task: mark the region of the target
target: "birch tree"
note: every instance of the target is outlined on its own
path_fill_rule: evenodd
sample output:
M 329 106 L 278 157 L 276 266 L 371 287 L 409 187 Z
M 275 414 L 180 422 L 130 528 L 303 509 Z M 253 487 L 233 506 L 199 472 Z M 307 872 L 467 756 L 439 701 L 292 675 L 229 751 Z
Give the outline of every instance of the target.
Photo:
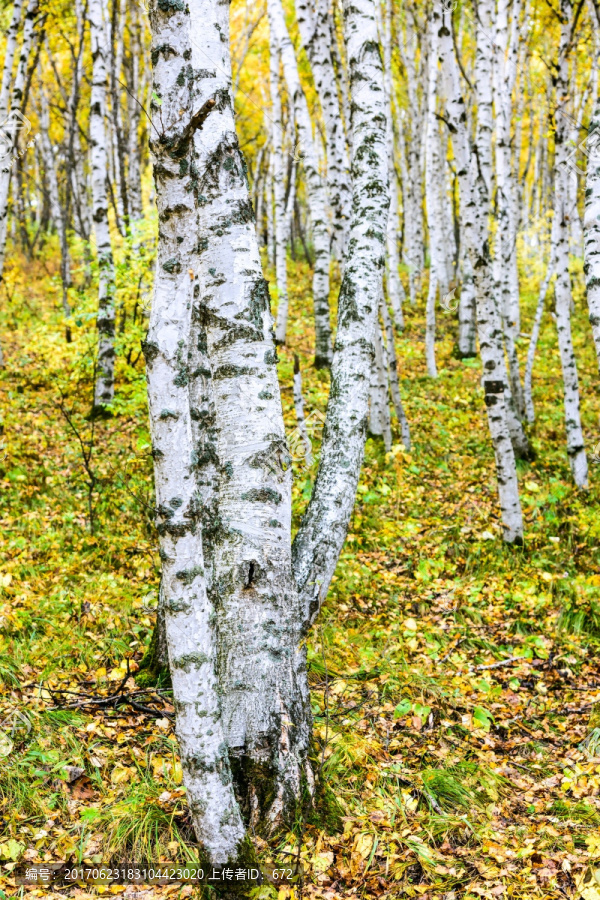
M 404 328 L 403 310 L 404 290 L 399 273 L 400 257 L 398 247 L 398 192 L 395 165 L 393 117 L 393 100 L 391 34 L 392 19 L 391 14 L 391 0 L 387 0 L 384 4 L 381 31 L 384 56 L 384 89 L 386 97 L 387 139 L 388 160 L 390 184 L 390 203 L 386 235 L 387 248 L 386 277 L 387 297 L 391 306 L 396 326 L 400 329 Z
M 589 133 L 586 139 L 587 160 L 585 191 L 584 235 L 585 272 L 589 315 L 599 368 L 600 368 L 600 92 L 594 98 L 593 114 L 589 126 Z M 590 10 L 594 27 L 600 29 L 600 17 L 593 2 L 590 2 Z
M 353 195 L 351 225 L 348 240 L 347 260 L 339 296 L 336 341 L 329 398 L 318 472 L 310 501 L 294 541 L 293 564 L 307 630 L 315 618 L 326 595 L 344 542 L 355 497 L 363 458 L 368 417 L 370 380 L 373 365 L 375 330 L 385 262 L 385 229 L 389 206 L 389 174 L 386 149 L 386 110 L 381 56 L 377 38 L 377 17 L 373 0 L 344 0 L 345 29 L 352 109 L 352 175 Z
M 327 196 L 325 186 L 319 170 L 319 159 L 312 131 L 312 125 L 305 95 L 300 80 L 295 52 L 286 25 L 281 0 L 268 0 L 269 24 L 280 51 L 284 74 L 298 130 L 299 144 L 297 150 L 303 164 L 314 243 L 313 297 L 316 339 L 315 364 L 318 368 L 330 366 L 332 357 L 332 344 L 329 302 L 330 268 L 330 234 L 327 212 Z
M 297 0 L 296 5 L 297 20 L 303 44 L 310 62 L 322 111 L 326 143 L 328 201 L 332 215 L 332 229 L 333 249 L 337 259 L 342 261 L 350 215 L 351 191 L 349 172 L 349 161 L 342 115 L 337 89 L 332 50 L 336 43 L 332 30 L 334 26 L 329 9 L 329 0 L 317 0 L 313 7 L 313 0 Z
M 556 274 L 555 287 L 555 305 L 558 340 L 563 379 L 565 423 L 568 455 L 572 474 L 576 485 L 583 488 L 587 487 L 588 470 L 580 414 L 578 375 L 571 330 L 571 307 L 572 303 L 571 280 L 569 269 L 569 232 L 567 218 L 568 191 L 567 182 L 570 175 L 566 162 L 568 129 L 566 110 L 569 95 L 568 62 L 573 36 L 573 5 L 571 0 L 561 0 L 561 25 L 559 50 L 555 76 L 556 106 L 554 134 L 555 148 L 554 197 L 553 203 L 556 226 L 553 230 L 554 238 L 553 250 Z
M 505 364 L 501 347 L 502 329 L 493 294 L 487 211 L 489 202 L 485 183 L 475 153 L 471 151 L 465 104 L 460 87 L 459 76 L 451 38 L 451 12 L 444 7 L 442 21 L 439 13 L 433 13 L 441 36 L 440 52 L 445 74 L 447 97 L 446 117 L 452 128 L 452 136 L 460 186 L 461 214 L 464 238 L 471 261 L 476 295 L 476 310 L 479 342 L 483 371 L 483 384 L 489 430 L 494 450 L 499 498 L 502 515 L 504 539 L 507 543 L 523 543 L 523 529 L 515 457 L 510 434 L 506 393 L 507 381 Z
M 156 490 L 157 522 L 163 566 L 161 583 L 167 644 L 176 710 L 176 725 L 185 787 L 197 837 L 215 864 L 234 859 L 244 835 L 244 826 L 234 791 L 219 704 L 216 665 L 217 650 L 213 610 L 207 594 L 202 537 L 197 492 L 188 363 L 195 280 L 189 274 L 198 265 L 197 196 L 189 189 L 189 166 L 194 164 L 193 135 L 216 100 L 195 97 L 188 80 L 182 89 L 177 79 L 180 71 L 192 73 L 200 55 L 191 40 L 203 10 L 197 1 L 187 11 L 151 4 L 150 17 L 153 39 L 154 89 L 160 103 L 154 105 L 151 146 L 154 157 L 160 233 L 153 302 L 145 350 Z
M 98 313 L 97 320 L 98 342 L 93 408 L 95 412 L 100 413 L 109 407 L 114 397 L 114 371 L 115 351 L 114 347 L 115 321 L 114 293 L 115 289 L 114 263 L 108 217 L 107 169 L 106 88 L 107 73 L 106 60 L 109 47 L 103 13 L 102 0 L 90 0 L 88 8 L 92 49 L 92 82 L 90 116 L 90 154 L 92 174 L 92 214 L 96 240 L 98 267 Z
M 280 83 L 279 77 L 280 56 L 272 31 L 270 37 L 270 76 L 271 114 L 271 133 L 272 149 L 274 216 L 275 220 L 274 235 L 274 250 L 276 273 L 278 307 L 277 311 L 276 338 L 277 343 L 284 344 L 286 339 L 288 312 L 287 271 L 287 241 L 288 233 L 285 198 L 285 181 L 283 139 L 283 125 Z
M 0 282 L 3 276 L 8 222 L 8 206 L 9 190 L 13 165 L 13 154 L 23 116 L 23 100 L 29 61 L 34 39 L 35 27 L 39 6 L 39 0 L 29 0 L 24 19 L 22 38 L 14 81 L 11 90 L 10 85 L 13 62 L 9 54 L 15 52 L 14 36 L 16 31 L 14 17 L 7 37 L 9 41 L 7 48 L 0 101 L 3 105 L 1 111 L 5 111 L 3 130 L 7 141 L 4 155 L 0 162 Z M 9 109 L 11 115 L 6 118 Z

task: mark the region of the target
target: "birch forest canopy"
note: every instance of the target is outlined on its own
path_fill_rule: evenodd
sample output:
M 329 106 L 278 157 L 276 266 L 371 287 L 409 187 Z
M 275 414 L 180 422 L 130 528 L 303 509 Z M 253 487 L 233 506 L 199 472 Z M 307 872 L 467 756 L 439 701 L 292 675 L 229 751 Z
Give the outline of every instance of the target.
M 600 900 L 600 394 L 600 0 L 0 0 L 0 898 L 121 894 L 129 900 L 198 896 L 266 900 L 545 898 Z

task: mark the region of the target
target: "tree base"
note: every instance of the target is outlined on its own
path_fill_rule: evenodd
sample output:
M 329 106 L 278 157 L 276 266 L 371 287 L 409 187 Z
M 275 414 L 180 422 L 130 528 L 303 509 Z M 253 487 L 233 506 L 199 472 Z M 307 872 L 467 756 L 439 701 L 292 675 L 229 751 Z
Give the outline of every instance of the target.
M 157 621 L 153 631 L 149 645 L 139 665 L 139 669 L 135 676 L 136 683 L 141 687 L 171 687 L 171 678 L 169 668 L 165 629 L 164 614 L 160 600 L 157 615 Z
M 113 412 L 108 406 L 101 404 L 93 405 L 88 417 L 89 420 L 105 419 L 109 419 L 113 416 Z

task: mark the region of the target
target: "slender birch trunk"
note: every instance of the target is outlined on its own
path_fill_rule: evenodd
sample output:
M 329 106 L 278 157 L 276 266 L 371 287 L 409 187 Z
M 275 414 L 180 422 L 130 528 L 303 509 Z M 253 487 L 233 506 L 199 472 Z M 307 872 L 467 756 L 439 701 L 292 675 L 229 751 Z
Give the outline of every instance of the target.
M 585 272 L 589 315 L 598 363 L 600 369 L 600 96 L 596 96 L 594 110 L 590 123 L 589 152 L 587 167 L 585 193 L 584 234 Z
M 572 0 L 561 0 L 561 34 L 555 82 L 557 109 L 555 116 L 554 216 L 556 220 L 556 226 L 553 230 L 555 237 L 553 249 L 556 264 L 555 303 L 558 342 L 563 376 L 565 423 L 568 455 L 572 474 L 577 487 L 586 488 L 588 484 L 588 470 L 580 414 L 578 376 L 571 331 L 571 312 L 572 298 L 569 265 L 569 235 L 566 206 L 568 197 L 567 184 L 570 173 L 566 164 L 568 128 L 564 113 L 568 98 L 568 59 L 573 8 Z
M 275 220 L 273 210 L 273 149 L 271 144 L 269 151 L 267 171 L 265 182 L 265 197 L 266 221 L 267 226 L 266 231 L 266 239 L 267 261 L 269 268 L 274 267 L 275 261 Z
M 319 468 L 312 496 L 293 545 L 293 565 L 308 630 L 326 595 L 344 542 L 355 497 L 363 458 L 368 416 L 369 391 L 374 352 L 374 337 L 385 262 L 385 232 L 389 203 L 389 171 L 387 163 L 385 99 L 381 89 L 383 74 L 377 35 L 377 19 L 374 0 L 344 0 L 344 13 L 352 108 L 352 169 L 353 201 L 348 255 L 338 302 L 338 324 L 330 393 Z
M 545 305 L 545 301 L 549 286 L 554 270 L 554 260 L 552 257 L 547 265 L 545 277 L 540 288 L 527 356 L 524 380 L 524 398 L 525 414 L 528 422 L 533 423 L 535 419 L 535 414 L 532 395 L 532 380 L 533 368 Z
M 410 429 L 401 398 L 398 374 L 398 365 L 394 339 L 394 332 L 391 318 L 383 295 L 380 300 L 380 310 L 387 344 L 383 346 L 386 369 L 389 373 L 390 390 L 394 407 L 401 431 L 402 440 L 406 450 L 410 451 L 411 446 Z
M 157 523 L 163 567 L 162 578 L 166 634 L 176 713 L 176 731 L 180 747 L 184 782 L 197 838 L 214 863 L 233 861 L 244 836 L 244 827 L 235 794 L 220 709 L 216 670 L 217 648 L 213 605 L 208 596 L 204 568 L 201 513 L 198 503 L 189 364 L 193 301 L 198 289 L 191 275 L 198 266 L 200 249 L 197 237 L 198 193 L 189 190 L 195 158 L 193 136 L 215 102 L 193 93 L 193 66 L 203 65 L 191 39 L 201 3 L 193 3 L 190 12 L 152 4 L 149 10 L 153 41 L 154 91 L 160 102 L 154 104 L 151 136 L 160 232 L 153 302 L 145 350 L 157 504 Z M 190 72 L 192 80 L 179 85 L 179 72 Z
M 300 80 L 295 52 L 285 22 L 281 0 L 268 0 L 269 22 L 280 50 L 285 78 L 298 130 L 299 143 L 297 154 L 304 164 L 307 197 L 312 226 L 314 249 L 313 298 L 316 339 L 315 367 L 330 367 L 332 356 L 332 345 L 329 303 L 330 237 L 327 213 L 327 199 L 325 187 L 319 169 L 319 160 L 306 99 Z
M 90 0 L 88 7 L 92 48 L 93 67 L 90 118 L 90 153 L 92 173 L 92 199 L 99 274 L 97 327 L 98 333 L 98 346 L 94 395 L 94 409 L 100 414 L 114 399 L 114 362 L 115 308 L 114 304 L 115 282 L 113 254 L 108 219 L 107 174 L 107 133 L 105 121 L 106 107 L 106 57 L 109 47 L 106 33 L 101 0 Z
M 398 218 L 399 214 L 398 189 L 394 160 L 394 142 L 392 92 L 391 25 L 391 0 L 385 0 L 381 32 L 384 55 L 384 89 L 386 100 L 388 166 L 390 183 L 390 203 L 386 234 L 387 253 L 386 258 L 386 279 L 387 295 L 391 306 L 395 324 L 398 329 L 403 329 L 404 323 L 402 304 L 405 299 L 404 290 L 399 273 L 400 257 L 398 247 Z
M 302 378 L 298 356 L 294 354 L 293 394 L 295 411 L 296 413 L 297 427 L 304 449 L 305 464 L 308 469 L 313 462 L 312 444 L 309 437 L 306 422 L 303 393 L 302 392 Z
M 439 184 L 439 130 L 437 116 L 438 52 L 438 35 L 435 25 L 435 18 L 430 19 L 429 38 L 430 36 L 429 57 L 427 115 L 427 124 L 425 146 L 425 171 L 427 218 L 429 234 L 430 258 L 429 284 L 426 306 L 426 354 L 428 374 L 432 377 L 437 377 L 437 371 L 435 347 L 436 331 L 436 314 L 435 310 L 438 288 L 441 292 L 445 278 L 442 268 L 442 259 L 441 210 Z
M 392 440 L 390 415 L 388 401 L 388 377 L 384 362 L 383 349 L 380 330 L 378 324 L 374 331 L 374 356 L 371 374 L 369 409 L 369 422 L 368 431 L 370 436 L 374 437 L 383 438 L 386 452 L 391 449 Z
M 2 80 L 0 88 L 0 126 L 4 127 L 4 121 L 7 115 L 10 101 L 10 91 L 14 62 L 14 58 L 17 46 L 20 23 L 22 14 L 23 0 L 14 0 L 11 22 L 6 35 Z
M 23 34 L 12 92 L 10 90 L 10 74 L 12 70 L 12 62 L 7 57 L 3 75 L 2 98 L 6 110 L 10 105 L 10 115 L 3 129 L 8 138 L 7 152 L 0 161 L 0 282 L 2 279 L 5 259 L 8 217 L 8 201 L 13 161 L 13 153 L 17 138 L 20 117 L 23 113 L 23 105 L 28 65 L 34 38 L 35 22 L 39 7 L 39 0 L 29 0 L 24 19 Z M 9 86 L 8 92 L 4 86 L 7 76 Z M 10 71 L 7 75 L 8 67 Z
M 296 14 L 302 42 L 309 59 L 323 115 L 326 144 L 328 200 L 332 215 L 332 234 L 333 250 L 338 261 L 342 261 L 350 215 L 351 199 L 351 190 L 349 174 L 349 161 L 345 137 L 343 120 L 337 90 L 332 54 L 332 24 L 330 20 L 329 0 L 317 0 L 315 9 L 312 8 L 312 0 L 296 0 Z
M 155 36 L 155 45 L 169 78 L 181 83 L 178 101 L 190 112 L 188 141 L 170 150 L 183 174 L 182 189 L 195 205 L 197 221 L 192 230 L 198 261 L 191 269 L 197 273 L 197 315 L 204 329 L 215 413 L 213 446 L 218 462 L 218 514 L 203 536 L 211 562 L 210 598 L 215 607 L 218 638 L 218 674 L 224 735 L 241 810 L 253 828 L 269 829 L 295 806 L 306 765 L 310 728 L 305 646 L 301 645 L 302 612 L 291 569 L 291 472 L 286 445 L 267 283 L 263 275 L 244 161 L 235 130 L 231 84 L 228 5 L 212 0 L 191 0 L 189 16 L 174 12 L 170 20 L 180 22 L 180 45 L 174 55 L 166 15 L 163 40 Z M 174 244 L 172 256 L 161 264 L 163 269 L 187 273 L 187 260 L 179 258 Z M 187 381 L 203 374 L 189 368 L 183 355 L 179 378 Z M 173 117 L 178 107 L 173 95 Z
M 508 406 L 506 400 L 506 369 L 501 346 L 502 332 L 500 319 L 493 296 L 491 262 L 489 251 L 488 216 L 489 201 L 486 186 L 476 156 L 470 149 L 467 116 L 452 44 L 450 12 L 444 8 L 440 53 L 444 66 L 447 94 L 446 117 L 452 128 L 452 135 L 461 195 L 461 206 L 464 241 L 471 260 L 476 296 L 476 306 L 478 333 L 483 370 L 483 382 L 490 434 L 494 449 L 498 489 L 504 532 L 504 540 L 508 543 L 523 543 L 523 527 L 515 458 L 508 421 Z M 437 20 L 440 14 L 434 11 L 434 16 Z
M 129 89 L 127 104 L 129 122 L 128 147 L 127 192 L 130 218 L 133 223 L 137 221 L 143 217 L 141 172 L 141 160 L 140 156 L 141 144 L 140 127 L 142 107 L 140 98 L 143 94 L 143 80 L 140 73 L 140 64 L 142 59 L 140 11 L 139 6 L 134 3 L 130 5 L 131 28 L 130 26 L 131 44 L 129 82 Z
M 41 111 L 40 120 L 41 150 L 48 175 L 48 190 L 50 201 L 52 217 L 59 236 L 61 253 L 62 308 L 66 319 L 72 314 L 68 298 L 68 289 L 71 283 L 70 262 L 67 228 L 68 203 L 63 210 L 61 204 L 58 189 L 58 174 L 55 156 L 49 134 L 50 122 L 48 99 L 43 84 L 40 88 Z
M 272 32 L 270 38 L 270 83 L 271 105 L 271 130 L 273 173 L 275 231 L 275 259 L 278 308 L 277 306 L 276 339 L 277 344 L 285 344 L 288 318 L 287 263 L 287 242 L 288 230 L 286 216 L 285 191 L 285 172 L 283 146 L 283 124 L 279 73 L 280 67 L 280 56 Z
M 409 268 L 410 299 L 412 304 L 416 303 L 416 296 L 424 263 L 423 192 L 423 170 L 422 161 L 425 129 L 423 120 L 427 114 L 427 105 L 420 100 L 419 89 L 422 85 L 421 93 L 427 99 L 427 51 L 425 46 L 420 46 L 410 15 L 406 15 L 405 33 L 401 31 L 399 37 L 399 49 L 407 75 L 408 109 L 409 115 L 401 119 L 399 129 L 406 148 L 408 178 L 403 177 L 405 224 L 405 259 Z M 420 57 L 421 62 L 418 69 L 416 60 Z M 402 128 L 406 123 L 406 129 Z

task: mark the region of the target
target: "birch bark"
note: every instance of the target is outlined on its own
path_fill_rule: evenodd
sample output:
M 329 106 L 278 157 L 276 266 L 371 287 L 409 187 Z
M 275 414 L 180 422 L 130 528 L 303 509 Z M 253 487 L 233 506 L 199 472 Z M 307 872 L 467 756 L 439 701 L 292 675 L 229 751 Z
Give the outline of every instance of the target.
M 190 11 L 158 1 L 150 6 L 155 95 L 151 139 L 160 230 L 153 303 L 145 349 L 157 503 L 157 523 L 163 567 L 162 582 L 166 634 L 176 713 L 176 732 L 179 740 L 184 781 L 197 838 L 215 864 L 233 860 L 245 832 L 233 785 L 220 709 L 216 667 L 215 611 L 208 597 L 204 569 L 201 520 L 196 478 L 189 364 L 193 299 L 197 292 L 192 272 L 198 264 L 197 218 L 198 196 L 190 187 L 190 170 L 195 164 L 193 136 L 210 110 L 206 98 L 194 93 L 191 43 L 197 2 Z
M 332 56 L 332 23 L 330 19 L 329 0 L 316 0 L 315 9 L 311 8 L 314 0 L 296 0 L 296 14 L 301 38 L 310 62 L 323 115 L 326 143 L 328 199 L 332 214 L 332 232 L 333 250 L 338 261 L 342 261 L 350 214 L 351 192 L 349 173 L 349 162 L 344 131 L 344 126 L 336 84 L 336 79 Z
M 7 115 L 10 99 L 10 90 L 15 53 L 17 48 L 19 28 L 21 20 L 23 0 L 15 0 L 13 7 L 13 11 L 10 25 L 6 35 L 2 80 L 0 91 L 0 125 L 4 126 L 4 121 Z
M 96 241 L 99 274 L 97 327 L 98 343 L 94 397 L 94 410 L 99 414 L 110 405 L 114 397 L 114 371 L 115 351 L 114 347 L 115 319 L 114 293 L 115 287 L 114 264 L 108 218 L 107 173 L 107 131 L 105 126 L 106 104 L 106 82 L 107 78 L 106 57 L 109 48 L 103 15 L 102 0 L 90 0 L 88 7 L 93 60 L 90 118 L 90 154 L 92 174 L 92 189 L 93 217 Z
M 523 528 L 515 459 L 508 422 L 508 411 L 505 397 L 506 381 L 506 369 L 501 346 L 502 329 L 493 294 L 489 251 L 488 216 L 489 200 L 481 169 L 477 164 L 476 154 L 471 152 L 466 109 L 460 86 L 458 70 L 452 45 L 450 11 L 444 8 L 441 32 L 441 52 L 447 89 L 446 117 L 451 127 L 461 198 L 461 213 L 464 239 L 471 261 L 475 287 L 478 334 L 483 370 L 483 382 L 490 434 L 494 449 L 499 497 L 504 531 L 504 540 L 508 543 L 523 543 Z
M 398 373 L 398 367 L 392 322 L 387 306 L 383 297 L 380 300 L 380 308 L 387 344 L 384 348 L 385 364 L 389 374 L 390 390 L 396 414 L 401 430 L 402 440 L 406 450 L 410 451 L 411 446 L 410 431 L 403 405 L 400 392 Z
M 438 55 L 439 40 L 435 15 L 430 18 L 429 37 L 427 121 L 425 147 L 425 172 L 427 219 L 429 233 L 430 259 L 429 283 L 426 307 L 426 354 L 428 374 L 432 377 L 437 377 L 437 370 L 435 350 L 436 324 L 436 313 L 435 309 L 438 289 L 442 292 L 442 288 L 445 278 L 443 271 L 441 222 L 442 216 L 439 187 L 439 131 L 437 115 Z
M 558 342 L 563 376 L 565 423 L 568 455 L 573 478 L 577 487 L 586 488 L 588 483 L 588 470 L 580 414 L 578 376 L 571 331 L 571 312 L 572 298 L 569 265 L 569 232 L 567 218 L 567 204 L 568 198 L 567 183 L 570 173 L 566 164 L 568 127 L 565 113 L 568 100 L 568 58 L 571 41 L 571 31 L 573 16 L 573 0 L 561 0 L 561 27 L 559 51 L 555 80 L 556 97 L 555 132 L 554 215 L 557 225 L 553 229 L 555 240 L 553 249 L 556 266 L 555 303 Z
M 387 295 L 391 306 L 395 324 L 398 329 L 403 329 L 404 325 L 402 305 L 405 298 L 403 286 L 399 275 L 398 224 L 399 209 L 398 200 L 398 187 L 395 168 L 394 139 L 392 108 L 393 87 L 392 78 L 391 34 L 391 0 L 386 0 L 383 11 L 382 34 L 384 77 L 384 90 L 386 98 L 387 146 L 390 188 L 390 203 L 386 234 L 387 253 L 386 266 L 386 277 Z
M 589 152 L 587 164 L 585 194 L 584 231 L 585 274 L 589 315 L 599 368 L 600 368 L 600 96 L 596 96 L 588 140 Z
M 157 50 L 181 85 L 180 92 L 193 114 L 193 149 L 179 165 L 186 175 L 186 190 L 196 203 L 197 300 L 198 318 L 205 332 L 215 413 L 215 451 L 218 461 L 218 515 L 205 539 L 210 545 L 212 580 L 210 591 L 215 607 L 219 647 L 217 668 L 225 739 L 240 804 L 252 827 L 268 828 L 296 803 L 308 748 L 310 725 L 305 649 L 301 644 L 301 609 L 291 570 L 291 472 L 286 446 L 267 284 L 263 277 L 244 160 L 240 151 L 234 123 L 229 42 L 229 6 L 214 0 L 191 0 L 187 42 L 175 56 L 156 40 Z M 185 267 L 175 252 L 162 268 Z M 182 368 L 181 377 L 192 380 L 203 373 Z
M 140 63 L 142 59 L 140 11 L 138 5 L 134 3 L 130 6 L 130 31 L 131 51 L 129 59 L 129 90 L 127 100 L 128 116 L 129 120 L 128 145 L 127 192 L 130 218 L 131 222 L 136 222 L 143 217 L 141 173 L 141 145 L 140 126 L 142 106 L 140 98 L 143 94 L 143 81 L 140 70 Z
M 338 302 L 338 323 L 330 393 L 323 436 L 319 469 L 311 498 L 293 545 L 293 564 L 307 630 L 315 617 L 326 594 L 342 548 L 355 498 L 363 458 L 368 414 L 369 389 L 374 351 L 374 333 L 385 262 L 385 232 L 389 203 L 385 102 L 381 54 L 378 43 L 376 10 L 373 0 L 344 0 L 344 15 L 352 110 L 352 172 L 353 200 L 347 259 Z
M 287 270 L 287 239 L 288 233 L 285 198 L 285 172 L 283 146 L 283 127 L 280 83 L 279 79 L 280 57 L 272 32 L 270 38 L 270 75 L 272 162 L 273 166 L 275 262 L 278 300 L 276 330 L 275 334 L 277 343 L 285 345 L 288 317 Z
M 3 129 L 8 138 L 7 152 L 0 162 L 0 281 L 2 280 L 5 258 L 8 218 L 8 201 L 13 161 L 13 154 L 19 122 L 18 115 L 22 113 L 23 96 L 26 82 L 28 64 L 33 43 L 35 22 L 38 12 L 39 0 L 29 0 L 24 19 L 23 34 L 12 93 L 9 88 L 7 93 L 4 89 L 4 84 L 7 73 L 6 68 L 3 75 L 2 101 L 10 106 L 10 116 Z M 7 81 L 10 86 L 10 73 Z M 12 73 L 12 62 L 9 69 Z
M 314 250 L 313 297 L 316 339 L 315 362 L 316 367 L 329 367 L 332 359 L 332 342 L 329 303 L 330 237 L 327 213 L 327 199 L 325 187 L 319 169 L 318 155 L 312 132 L 312 125 L 304 92 L 300 80 L 295 52 L 286 26 L 281 0 L 268 0 L 269 23 L 280 51 L 284 74 L 298 130 L 299 143 L 297 154 L 303 161 L 306 183 L 306 189 L 312 226 Z

